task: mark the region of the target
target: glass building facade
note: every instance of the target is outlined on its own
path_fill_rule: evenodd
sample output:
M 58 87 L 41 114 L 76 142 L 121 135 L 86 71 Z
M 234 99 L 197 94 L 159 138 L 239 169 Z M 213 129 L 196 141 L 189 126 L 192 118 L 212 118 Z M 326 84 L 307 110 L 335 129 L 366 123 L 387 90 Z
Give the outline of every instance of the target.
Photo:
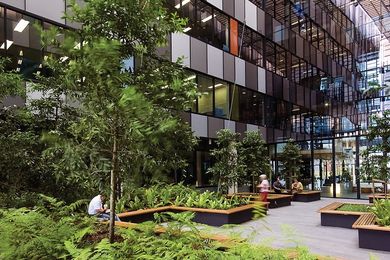
M 227 128 L 243 134 L 247 130 L 260 131 L 269 145 L 270 156 L 273 164 L 273 175 L 277 175 L 280 170 L 278 157 L 287 139 L 292 138 L 301 146 L 304 163 L 302 169 L 303 182 L 307 189 L 321 190 L 324 196 L 366 198 L 367 180 L 359 174 L 359 167 L 362 161 L 361 153 L 368 145 L 363 133 L 369 122 L 369 114 L 386 109 L 388 100 L 385 96 L 365 98 L 364 93 L 369 80 L 386 81 L 385 75 L 390 69 L 386 66 L 387 50 L 390 50 L 388 40 L 382 38 L 377 28 L 370 23 L 370 18 L 359 5 L 355 6 L 344 1 L 314 0 L 297 1 L 265 0 L 165 0 L 167 10 L 189 20 L 183 33 L 169 35 L 166 59 L 174 61 L 182 57 L 190 79 L 197 84 L 200 95 L 194 102 L 191 111 L 183 113 L 183 118 L 189 122 L 194 133 L 201 141 L 190 159 L 190 167 L 178 174 L 178 179 L 202 187 L 210 185 L 210 177 L 206 170 L 214 164 L 209 152 L 215 145 L 216 132 L 220 129 Z M 0 55 L 12 57 L 12 68 L 19 71 L 27 78 L 33 78 L 35 73 L 44 73 L 41 63 L 49 49 L 43 49 L 33 24 L 38 23 L 47 28 L 52 26 L 75 27 L 60 17 L 67 8 L 59 1 L 42 0 L 39 6 L 29 6 L 25 3 L 0 1 Z M 44 5 L 54 6 L 55 12 L 45 14 Z

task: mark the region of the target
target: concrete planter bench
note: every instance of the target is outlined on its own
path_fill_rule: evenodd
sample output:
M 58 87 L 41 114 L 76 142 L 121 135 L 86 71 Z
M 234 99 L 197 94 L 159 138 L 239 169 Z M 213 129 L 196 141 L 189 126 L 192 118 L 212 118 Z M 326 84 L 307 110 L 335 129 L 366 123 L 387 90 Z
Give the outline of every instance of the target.
M 357 221 L 360 216 L 370 214 L 369 212 L 364 212 L 342 211 L 336 209 L 338 208 L 345 204 L 345 203 L 338 202 L 334 202 L 319 210 L 319 211 L 321 215 L 321 225 L 323 226 L 327 226 L 347 228 L 352 228 L 353 224 Z
M 359 247 L 369 249 L 386 251 L 390 251 L 390 227 L 385 227 L 376 225 L 375 219 L 375 215 L 371 214 L 366 214 L 360 216 L 358 220 L 353 224 L 353 229 L 358 229 L 359 243 Z
M 156 208 L 133 211 L 118 214 L 118 216 L 122 221 L 138 223 L 146 221 L 153 220 L 153 213 L 171 212 L 178 213 L 187 211 L 196 213 L 193 222 L 196 222 L 213 226 L 221 226 L 227 224 L 240 224 L 251 220 L 253 216 L 252 212 L 255 204 L 250 204 L 226 210 L 211 209 L 199 208 L 193 208 L 173 206 L 168 206 Z M 268 203 L 261 203 L 267 208 Z
M 288 194 L 273 194 L 269 193 L 268 196 L 267 200 L 268 204 L 268 208 L 276 208 L 285 206 L 289 206 L 291 205 L 291 201 L 293 196 Z M 244 198 L 249 198 L 250 196 L 251 201 L 260 201 L 260 197 L 258 193 L 237 193 L 233 196 L 238 196 Z

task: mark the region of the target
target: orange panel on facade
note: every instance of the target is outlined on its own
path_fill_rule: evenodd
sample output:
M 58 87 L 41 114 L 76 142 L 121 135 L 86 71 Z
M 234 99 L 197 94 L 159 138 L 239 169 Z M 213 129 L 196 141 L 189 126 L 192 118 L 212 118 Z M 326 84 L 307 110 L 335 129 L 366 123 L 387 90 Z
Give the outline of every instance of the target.
M 230 53 L 234 55 L 238 56 L 238 22 L 235 20 L 231 18 L 230 19 Z

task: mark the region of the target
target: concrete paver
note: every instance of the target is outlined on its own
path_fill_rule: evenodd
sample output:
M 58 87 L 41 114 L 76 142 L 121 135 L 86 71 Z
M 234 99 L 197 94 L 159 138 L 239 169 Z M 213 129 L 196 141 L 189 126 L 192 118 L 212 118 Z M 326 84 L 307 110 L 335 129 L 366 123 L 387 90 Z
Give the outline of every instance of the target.
M 320 223 L 320 218 L 319 209 L 335 201 L 341 201 L 363 203 L 366 201 L 358 200 L 323 198 L 319 201 L 307 203 L 297 202 L 292 202 L 292 206 L 283 207 L 269 210 L 267 217 L 262 220 L 256 220 L 245 223 L 234 228 L 235 232 L 239 232 L 243 237 L 247 237 L 254 243 L 267 243 L 274 247 L 284 247 L 300 245 L 305 246 L 310 249 L 311 252 L 326 256 L 333 256 L 340 259 L 357 260 L 370 259 L 370 255 L 374 256 L 374 259 L 386 260 L 390 260 L 390 252 L 362 249 L 358 247 L 358 230 L 332 227 L 323 227 Z M 256 231 L 254 235 L 253 231 Z

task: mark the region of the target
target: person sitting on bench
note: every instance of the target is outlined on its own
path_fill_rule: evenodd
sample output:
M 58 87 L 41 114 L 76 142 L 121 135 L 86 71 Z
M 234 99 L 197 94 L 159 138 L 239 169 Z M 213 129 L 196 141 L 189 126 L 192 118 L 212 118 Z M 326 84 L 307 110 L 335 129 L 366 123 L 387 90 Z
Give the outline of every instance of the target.
M 291 192 L 294 196 L 297 193 L 299 193 L 303 191 L 303 186 L 301 182 L 299 182 L 297 178 L 292 179 L 294 180 L 293 184 L 292 185 Z
M 94 197 L 90 202 L 88 208 L 88 214 L 91 216 L 96 216 L 98 219 L 99 220 L 103 221 L 111 219 L 110 218 L 110 212 L 104 204 L 106 196 L 102 193 L 100 193 L 100 194 Z M 115 214 L 115 221 L 120 221 L 120 220 Z
M 284 189 L 284 187 L 280 180 L 280 178 L 278 175 L 277 178 L 275 182 L 273 184 L 273 188 L 275 192 L 276 193 L 280 194 L 282 193 L 282 189 Z

